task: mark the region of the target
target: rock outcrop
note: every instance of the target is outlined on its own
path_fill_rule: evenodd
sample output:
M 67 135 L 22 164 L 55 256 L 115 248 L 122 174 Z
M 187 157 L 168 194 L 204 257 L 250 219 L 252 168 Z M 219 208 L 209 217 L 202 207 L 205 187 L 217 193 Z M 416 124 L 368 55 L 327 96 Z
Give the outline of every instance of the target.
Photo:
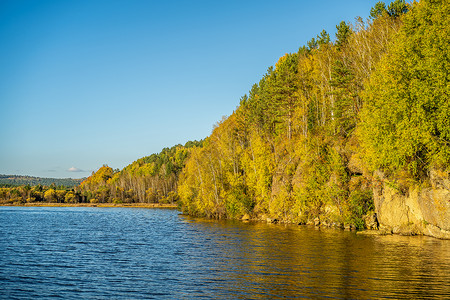
M 450 177 L 448 172 L 432 170 L 429 177 L 429 184 L 426 186 L 411 185 L 407 190 L 403 190 L 397 187 L 395 182 L 389 182 L 381 172 L 376 172 L 375 176 L 378 180 L 379 184 L 374 184 L 374 203 L 378 221 L 380 225 L 390 229 L 394 234 L 413 235 L 421 234 L 443 239 L 450 239 Z

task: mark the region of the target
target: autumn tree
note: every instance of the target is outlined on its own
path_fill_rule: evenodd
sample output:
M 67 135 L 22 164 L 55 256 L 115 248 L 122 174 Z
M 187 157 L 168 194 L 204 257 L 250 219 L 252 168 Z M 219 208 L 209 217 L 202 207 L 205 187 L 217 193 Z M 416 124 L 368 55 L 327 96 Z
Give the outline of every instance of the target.
M 448 92 L 449 80 L 448 73 L 450 62 L 448 54 L 450 50 L 450 5 L 448 1 L 434 1 L 426 0 L 414 4 L 411 11 L 404 17 L 404 23 L 390 48 L 388 53 L 382 60 L 373 74 L 364 94 L 365 103 L 359 132 L 366 158 L 373 169 L 380 168 L 393 174 L 405 169 L 415 178 L 423 178 L 431 166 L 448 166 L 450 159 L 450 109 Z

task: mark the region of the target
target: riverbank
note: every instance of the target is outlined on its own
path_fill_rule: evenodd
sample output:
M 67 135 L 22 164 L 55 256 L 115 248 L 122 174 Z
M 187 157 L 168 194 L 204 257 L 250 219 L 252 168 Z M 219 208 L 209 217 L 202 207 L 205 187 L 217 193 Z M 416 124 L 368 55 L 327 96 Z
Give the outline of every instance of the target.
M 171 204 L 149 203 L 124 203 L 120 204 L 110 203 L 55 203 L 43 203 L 38 202 L 34 203 L 16 204 L 18 203 L 11 204 L 7 204 L 1 203 L 0 206 L 10 206 L 33 207 L 93 207 L 108 208 L 112 207 L 125 208 L 177 208 L 177 204 Z

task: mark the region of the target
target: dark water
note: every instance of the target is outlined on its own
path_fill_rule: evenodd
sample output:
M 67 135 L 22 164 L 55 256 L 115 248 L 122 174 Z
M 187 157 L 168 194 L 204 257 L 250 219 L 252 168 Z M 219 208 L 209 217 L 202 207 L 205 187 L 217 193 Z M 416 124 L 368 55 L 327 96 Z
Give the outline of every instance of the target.
M 179 215 L 176 210 L 116 208 L 28 208 L 0 207 L 0 299 L 64 298 L 89 299 L 139 299 L 143 298 L 176 299 L 210 298 L 225 299 L 329 298 L 346 299 L 415 299 L 419 298 L 440 299 L 450 298 L 450 242 L 424 237 L 366 237 L 339 230 L 321 230 L 305 227 L 190 219 Z

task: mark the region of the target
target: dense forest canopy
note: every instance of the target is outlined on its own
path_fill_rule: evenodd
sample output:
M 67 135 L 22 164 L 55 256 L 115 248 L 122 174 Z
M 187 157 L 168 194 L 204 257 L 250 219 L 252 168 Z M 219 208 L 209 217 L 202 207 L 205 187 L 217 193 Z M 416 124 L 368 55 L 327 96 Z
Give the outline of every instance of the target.
M 450 112 L 449 95 L 450 43 L 450 2 L 441 0 L 423 0 L 409 4 L 402 0 L 395 0 L 388 5 L 380 1 L 370 10 L 370 19 L 356 18 L 355 23 L 339 22 L 334 39 L 324 30 L 294 53 L 287 53 L 279 59 L 240 101 L 235 111 L 217 123 L 210 136 L 203 141 L 163 149 L 161 153 L 139 159 L 122 170 L 115 170 L 105 165 L 78 186 L 68 198 L 76 202 L 108 202 L 119 203 L 142 202 L 177 203 L 184 213 L 215 218 L 269 218 L 287 222 L 307 222 L 318 218 L 325 224 L 351 224 L 358 227 L 364 226 L 364 217 L 374 212 L 373 189 L 383 180 L 375 175 L 381 172 L 400 190 L 415 185 L 426 185 L 432 169 L 448 174 L 450 159 Z
M 395 43 L 390 44 L 388 53 L 382 58 L 367 84 L 363 94 L 365 102 L 361 117 L 359 136 L 365 151 L 364 156 L 372 169 L 380 168 L 395 175 L 407 171 L 407 176 L 419 179 L 426 177 L 430 167 L 444 168 L 450 164 L 450 123 L 449 78 L 450 62 L 449 58 L 450 32 L 450 6 L 447 1 L 422 1 L 413 5 L 410 13 L 403 18 L 403 24 L 395 37 Z
M 52 178 L 44 178 L 28 176 L 8 175 L 0 175 L 0 203 L 7 204 L 18 204 L 40 202 L 56 203 L 75 202 L 74 194 L 72 192 L 73 188 L 81 183 L 82 179 L 76 179 L 66 178 L 62 179 Z
M 176 192 L 179 175 L 191 150 L 202 146 L 202 141 L 189 141 L 184 146 L 178 145 L 169 148 L 165 148 L 158 154 L 154 154 L 142 158 L 125 167 L 123 170 L 114 170 L 106 164 L 79 185 L 76 190 L 81 202 L 102 203 L 106 202 L 119 203 L 174 203 L 179 198 Z
M 363 226 L 363 216 L 373 211 L 373 186 L 379 184 L 380 179 L 373 176 L 375 170 L 386 173 L 392 181 L 400 177 L 410 185 L 426 183 L 430 168 L 439 168 L 448 173 L 450 116 L 448 93 L 449 83 L 449 5 L 447 1 L 421 1 L 410 4 L 397 0 L 387 5 L 379 1 L 371 11 L 369 20 L 356 19 L 354 25 L 342 21 L 338 26 L 334 42 L 324 30 L 296 52 L 284 55 L 240 101 L 240 105 L 233 114 L 219 123 L 202 147 L 192 152 L 180 177 L 179 192 L 181 209 L 190 214 L 218 218 L 239 218 L 246 214 L 254 217 L 267 216 L 288 222 L 304 222 L 319 217 L 325 222 Z

